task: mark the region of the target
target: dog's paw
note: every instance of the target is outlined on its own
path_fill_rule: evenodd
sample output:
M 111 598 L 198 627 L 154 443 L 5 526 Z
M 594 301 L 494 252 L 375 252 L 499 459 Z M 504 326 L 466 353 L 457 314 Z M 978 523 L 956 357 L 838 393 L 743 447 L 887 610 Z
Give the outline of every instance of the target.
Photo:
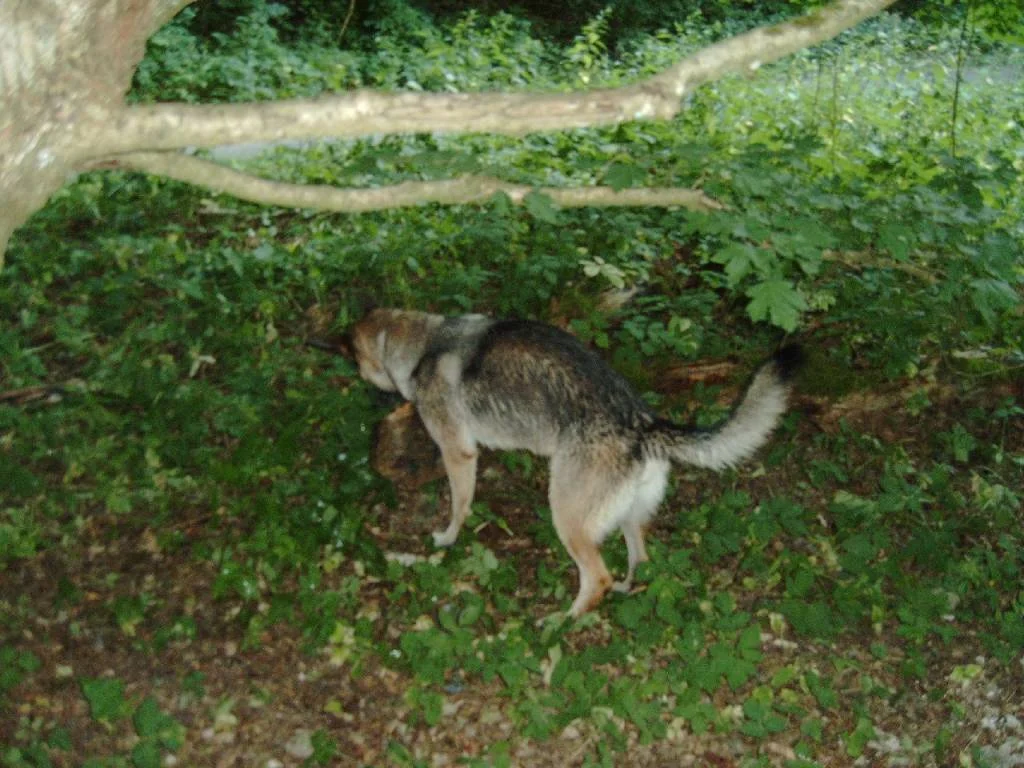
M 611 587 L 611 590 L 618 593 L 629 593 L 632 589 L 632 580 L 626 580 L 624 581 L 614 581 Z
M 458 530 L 445 530 L 443 531 L 436 531 L 432 533 L 433 540 L 435 547 L 449 547 L 453 545 L 458 535 Z

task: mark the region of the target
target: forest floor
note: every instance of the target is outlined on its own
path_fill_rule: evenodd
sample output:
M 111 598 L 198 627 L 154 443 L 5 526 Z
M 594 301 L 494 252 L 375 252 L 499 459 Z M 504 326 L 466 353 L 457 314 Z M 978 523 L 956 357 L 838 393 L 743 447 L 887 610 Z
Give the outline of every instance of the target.
M 132 765 L 244 766 L 353 765 L 492 765 L 565 766 L 605 763 L 630 766 L 851 765 L 1024 765 L 1024 654 L 997 661 L 971 626 L 960 626 L 951 640 L 927 639 L 926 663 L 911 680 L 902 671 L 907 642 L 889 627 L 854 628 L 827 642 L 804 640 L 768 623 L 761 632 L 756 686 L 778 688 L 784 670 L 833 670 L 828 693 L 793 689 L 789 703 L 820 715 L 813 721 L 797 717 L 759 733 L 724 727 L 693 729 L 666 704 L 662 737 L 650 739 L 626 719 L 607 712 L 574 719 L 549 738 L 531 739 L 520 706 L 499 679 L 450 679 L 437 715 L 424 717 L 408 694 L 415 679 L 380 652 L 362 653 L 356 663 L 341 663 L 338 644 L 312 648 L 299 627 L 282 621 L 251 637 L 238 620 L 239 602 L 213 599 L 217 566 L 192 554 L 200 539 L 212 535 L 209 521 L 185 515 L 168 523 L 190 543 L 168 551 L 159 543 L 167 533 L 129 515 L 88 519 L 77 536 L 7 569 L 0 580 L 3 643 L 35 658 L 9 688 L 0 723 L 0 744 L 8 744 L 3 765 Z M 503 523 L 479 525 L 475 536 L 500 558 L 514 561 L 520 578 L 514 594 L 538 620 L 565 607 L 568 597 L 539 594 L 536 573 L 540 563 L 572 579 L 562 552 L 529 536 L 543 498 L 544 472 L 516 473 L 491 456 L 481 474 L 479 497 L 490 499 Z M 900 441 L 911 452 L 942 424 L 910 417 L 897 406 L 900 394 L 849 397 L 837 404 L 806 398 L 792 458 L 761 477 L 740 478 L 739 484 L 756 498 L 802 482 L 799 444 L 842 421 L 882 441 Z M 432 487 L 399 493 L 396 509 L 378 505 L 367 531 L 384 550 L 417 560 L 432 555 L 425 534 L 436 520 L 446 495 Z M 360 601 L 381 644 L 396 643 L 403 628 L 389 625 L 389 594 L 382 583 L 348 561 L 337 572 L 361 575 Z M 562 637 L 563 658 L 629 631 L 609 620 L 610 606 L 638 595 L 610 597 L 593 618 Z M 724 686 L 704 698 L 727 719 L 750 720 L 749 693 Z M 975 392 L 973 403 L 951 395 L 941 403 L 939 421 L 1008 392 Z M 710 488 L 683 481 L 665 506 L 696 505 L 718 482 L 708 479 Z M 626 674 L 636 659 L 620 658 L 601 665 L 609 680 Z M 117 607 L 131 605 L 141 595 L 150 595 L 153 608 L 135 619 Z M 190 617 L 190 636 L 160 636 L 176 617 Z M 610 753 L 602 718 L 614 721 L 621 737 Z M 148 723 L 137 704 L 149 698 L 158 705 Z M 83 680 L 112 682 L 85 695 Z M 663 514 L 651 538 L 666 532 L 672 521 Z M 1008 451 L 1024 450 L 1019 431 Z M 473 535 L 465 531 L 459 546 L 468 547 Z M 854 746 L 850 736 L 860 732 L 864 742 Z M 635 679 L 659 674 L 653 666 Z M 745 607 L 757 611 L 753 594 Z

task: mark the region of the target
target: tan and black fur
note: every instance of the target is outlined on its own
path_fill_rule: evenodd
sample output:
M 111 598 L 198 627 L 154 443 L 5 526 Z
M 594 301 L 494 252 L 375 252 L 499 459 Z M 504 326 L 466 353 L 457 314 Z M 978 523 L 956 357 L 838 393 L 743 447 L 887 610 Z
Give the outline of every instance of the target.
M 596 606 L 609 588 L 628 592 L 637 564 L 647 559 L 643 531 L 664 496 L 670 460 L 718 470 L 739 463 L 764 444 L 786 409 L 787 376 L 800 356 L 795 348 L 784 349 L 758 370 L 730 417 L 715 429 L 706 431 L 683 427 L 657 416 L 622 377 L 569 334 L 546 324 L 519 320 L 497 320 L 478 315 L 454 317 L 393 309 L 376 309 L 355 325 L 350 336 L 362 377 L 382 389 L 397 392 L 415 405 L 428 431 L 440 448 L 451 489 L 451 523 L 433 536 L 438 547 L 453 544 L 469 512 L 474 492 L 479 448 L 524 449 L 551 459 L 549 496 L 555 530 L 579 569 L 580 586 L 571 610 L 575 617 Z M 605 537 L 618 528 L 628 548 L 628 570 L 624 581 L 614 583 L 598 549 Z

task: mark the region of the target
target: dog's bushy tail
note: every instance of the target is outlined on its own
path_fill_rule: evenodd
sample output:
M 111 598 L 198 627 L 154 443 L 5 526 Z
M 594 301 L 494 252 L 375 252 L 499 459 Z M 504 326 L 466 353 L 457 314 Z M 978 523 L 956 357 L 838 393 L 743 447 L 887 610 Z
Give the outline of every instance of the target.
M 680 426 L 666 420 L 657 420 L 646 436 L 645 449 L 650 455 L 671 459 L 678 462 L 718 470 L 737 465 L 755 453 L 768 439 L 786 409 L 790 378 L 803 362 L 803 351 L 796 345 L 782 348 L 756 372 L 730 416 L 718 426 L 708 430 Z

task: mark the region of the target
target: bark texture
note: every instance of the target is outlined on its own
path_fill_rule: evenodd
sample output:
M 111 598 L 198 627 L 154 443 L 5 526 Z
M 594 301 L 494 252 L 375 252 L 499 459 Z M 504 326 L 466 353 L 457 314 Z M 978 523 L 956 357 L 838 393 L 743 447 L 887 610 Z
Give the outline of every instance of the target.
M 362 90 L 315 99 L 249 104 L 209 105 L 166 104 L 127 106 L 124 98 L 149 36 L 192 0 L 1 0 L 0 15 L 0 264 L 11 234 L 58 189 L 79 171 L 100 167 L 123 167 L 171 176 L 268 204 L 356 211 L 428 202 L 456 203 L 482 201 L 500 190 L 518 203 L 530 190 L 494 179 L 472 177 L 370 190 L 348 190 L 280 184 L 184 157 L 178 150 L 235 143 L 419 132 L 488 132 L 509 135 L 615 124 L 630 120 L 665 119 L 679 113 L 685 96 L 700 85 L 732 72 L 754 72 L 762 65 L 832 37 L 892 4 L 895 0 L 841 0 L 796 20 L 757 30 L 714 44 L 647 79 L 621 88 L 562 93 L 386 93 Z M 614 190 L 591 188 L 547 191 L 561 206 L 674 205 L 704 209 L 718 205 L 696 190 Z
M 124 98 L 149 36 L 186 4 L 187 0 L 4 0 L 0 5 L 0 206 L 0 258 L 13 231 L 78 171 L 93 152 L 87 137 L 108 131 L 115 115 L 124 112 Z

